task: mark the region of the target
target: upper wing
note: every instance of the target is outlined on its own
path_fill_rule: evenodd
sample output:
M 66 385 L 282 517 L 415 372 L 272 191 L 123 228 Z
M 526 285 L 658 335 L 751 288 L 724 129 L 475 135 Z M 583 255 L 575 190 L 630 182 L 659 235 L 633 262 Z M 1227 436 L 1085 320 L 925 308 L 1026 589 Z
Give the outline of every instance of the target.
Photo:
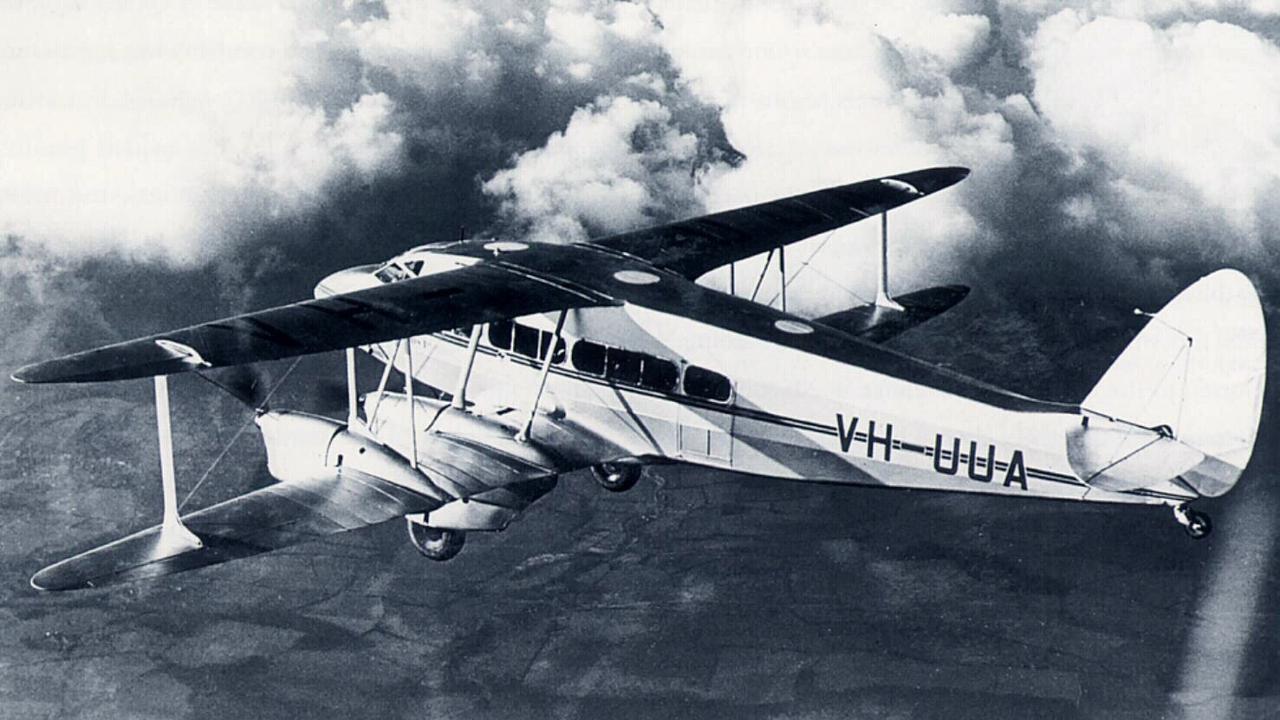
M 639 257 L 657 266 L 693 279 L 715 268 L 876 215 L 953 185 L 968 175 L 969 169 L 958 167 L 939 167 L 838 186 L 750 206 L 689 219 L 661 226 L 600 238 L 593 243 Z
M 611 304 L 612 298 L 571 281 L 504 262 L 487 261 L 459 269 L 236 316 L 95 349 L 24 367 L 12 374 L 15 380 L 28 383 L 87 382 L 127 379 L 284 358 L 375 343 L 538 312 Z

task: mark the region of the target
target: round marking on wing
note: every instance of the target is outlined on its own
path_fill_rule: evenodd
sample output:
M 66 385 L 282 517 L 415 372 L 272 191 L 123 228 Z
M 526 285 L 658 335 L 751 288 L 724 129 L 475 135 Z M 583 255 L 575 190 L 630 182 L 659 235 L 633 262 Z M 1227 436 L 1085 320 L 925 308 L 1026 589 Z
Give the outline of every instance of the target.
M 516 252 L 526 250 L 529 246 L 525 243 L 514 241 L 492 241 L 482 246 L 487 250 L 495 252 Z
M 648 285 L 656 283 L 660 281 L 660 276 L 649 272 L 634 270 L 622 270 L 614 273 L 613 277 L 617 280 L 624 283 L 635 285 Z
M 776 320 L 774 324 L 777 329 L 791 334 L 804 335 L 814 332 L 813 327 L 805 323 L 793 320 L 786 319 Z

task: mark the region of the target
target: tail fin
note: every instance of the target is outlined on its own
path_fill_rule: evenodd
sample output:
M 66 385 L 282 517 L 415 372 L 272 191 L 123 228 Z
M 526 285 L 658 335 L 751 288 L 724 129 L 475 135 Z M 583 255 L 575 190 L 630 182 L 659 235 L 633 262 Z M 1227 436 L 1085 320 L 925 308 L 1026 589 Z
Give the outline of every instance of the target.
M 1081 404 L 1086 410 L 1153 429 L 1164 426 L 1179 443 L 1202 453 L 1205 459 L 1179 474 L 1200 495 L 1219 496 L 1232 488 L 1250 459 L 1256 438 L 1263 397 L 1266 368 L 1265 324 L 1258 294 L 1246 275 L 1226 268 L 1201 278 L 1170 301 L 1128 345 Z

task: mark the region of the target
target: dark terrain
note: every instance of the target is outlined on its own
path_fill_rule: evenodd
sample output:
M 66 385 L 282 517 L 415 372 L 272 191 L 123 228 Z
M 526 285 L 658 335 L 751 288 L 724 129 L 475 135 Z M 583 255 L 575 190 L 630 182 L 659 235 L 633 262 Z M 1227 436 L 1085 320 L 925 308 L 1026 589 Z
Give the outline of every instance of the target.
M 629 494 L 612 495 L 578 472 L 503 534 L 473 535 L 457 560 L 437 565 L 417 555 L 399 522 L 207 570 L 120 588 L 44 595 L 27 586 L 28 576 L 50 562 L 158 520 L 159 490 L 150 387 L 140 382 L 84 388 L 2 386 L 0 400 L 0 716 L 18 718 L 436 717 L 447 718 L 857 717 L 1254 718 L 1280 716 L 1280 630 L 1276 625 L 1278 586 L 1274 433 L 1265 425 L 1252 468 L 1233 495 L 1201 506 L 1215 515 L 1215 535 L 1199 543 L 1186 538 L 1165 509 L 1117 507 L 795 484 L 685 468 L 655 469 Z M 1097 330 L 1066 340 L 1027 339 L 980 356 L 955 350 L 950 337 L 1009 337 L 974 309 L 902 338 L 901 348 L 936 358 L 955 356 L 957 368 L 1028 391 L 1079 397 L 1125 338 Z M 188 377 L 174 383 L 181 498 L 248 417 L 243 407 Z M 204 505 L 268 481 L 257 431 L 249 428 L 203 486 L 191 506 Z M 340 377 L 340 359 L 328 356 L 304 360 L 276 402 L 282 406 L 317 406 L 314 379 Z

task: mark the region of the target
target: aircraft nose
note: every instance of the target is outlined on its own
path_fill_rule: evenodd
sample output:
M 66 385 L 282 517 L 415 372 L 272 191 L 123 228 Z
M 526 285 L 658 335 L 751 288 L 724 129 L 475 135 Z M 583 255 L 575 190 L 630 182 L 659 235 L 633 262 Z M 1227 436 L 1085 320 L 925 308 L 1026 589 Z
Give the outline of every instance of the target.
M 314 297 L 318 299 L 338 294 L 348 293 L 380 285 L 381 283 L 374 274 L 378 265 L 362 265 L 338 271 L 322 279 L 316 286 L 314 290 Z

